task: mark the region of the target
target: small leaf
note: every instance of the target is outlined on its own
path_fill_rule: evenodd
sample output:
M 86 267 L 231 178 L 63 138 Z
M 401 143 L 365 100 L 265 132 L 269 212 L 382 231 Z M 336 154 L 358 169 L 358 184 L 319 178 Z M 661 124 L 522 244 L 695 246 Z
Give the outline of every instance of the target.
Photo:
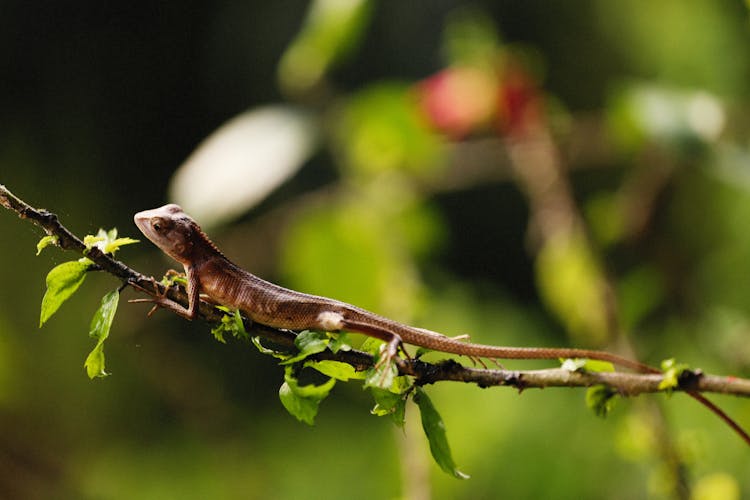
M 140 242 L 138 240 L 127 237 L 123 238 L 117 238 L 113 240 L 108 242 L 104 247 L 104 253 L 113 255 L 120 247 Z
M 689 365 L 681 363 L 677 363 L 674 358 L 670 358 L 661 362 L 661 368 L 664 373 L 662 381 L 658 385 L 658 390 L 666 390 L 670 393 L 672 389 L 679 387 L 679 376 L 685 371 L 689 369 Z
M 256 336 L 250 337 L 250 339 L 254 346 L 263 354 L 272 356 L 278 359 L 287 360 L 290 356 L 286 353 L 267 348 L 260 343 L 260 337 Z
M 327 397 L 337 380 L 331 378 L 325 383 L 319 386 L 312 385 L 299 386 L 297 378 L 293 375 L 291 367 L 287 367 L 285 371 L 285 381 L 279 389 L 279 398 L 283 405 L 292 416 L 305 423 L 312 425 L 317 414 L 320 402 Z
M 583 368 L 585 364 L 585 359 L 578 358 L 578 359 L 567 358 L 562 362 L 561 369 L 571 372 L 575 372 Z
M 48 235 L 40 239 L 40 240 L 37 244 L 37 251 L 36 255 L 39 256 L 43 249 L 52 244 L 57 245 L 58 241 L 58 235 Z
M 225 341 L 224 335 L 227 331 L 227 323 L 225 320 L 228 316 L 223 316 L 221 322 L 211 329 L 211 333 L 217 341 L 223 344 L 226 344 L 226 339 Z
M 299 350 L 298 354 L 280 363 L 283 365 L 291 364 L 302 360 L 314 354 L 324 351 L 327 347 L 330 340 L 325 332 L 306 330 L 297 335 L 295 339 L 295 345 Z
M 235 310 L 233 315 L 233 319 L 235 324 L 235 328 L 233 329 L 232 333 L 234 337 L 240 340 L 247 341 L 250 337 L 247 331 L 246 331 L 243 319 L 239 310 Z
M 102 253 L 113 255 L 122 246 L 139 242 L 140 241 L 130 238 L 117 238 L 118 233 L 116 228 L 106 231 L 100 228 L 95 236 L 93 235 L 86 235 L 83 241 L 88 250 L 96 246 Z
M 328 347 L 334 354 L 341 350 L 342 351 L 350 351 L 352 348 L 349 342 L 349 338 L 347 334 L 343 332 L 334 335 L 331 339 Z
M 78 288 L 84 281 L 86 274 L 92 263 L 87 260 L 83 260 L 71 261 L 60 264 L 52 269 L 48 274 L 46 278 L 46 283 L 47 289 L 42 301 L 39 327 L 41 327 Z
M 330 360 L 322 360 L 324 361 L 310 362 L 305 363 L 305 365 L 310 367 L 329 377 L 345 382 L 351 379 L 364 379 L 365 375 L 364 372 L 358 372 L 349 364 L 342 362 Z
M 96 236 L 92 235 L 86 235 L 83 241 L 84 245 L 89 249 L 97 245 L 97 244 L 106 240 L 106 234 L 101 228 Z
M 586 406 L 590 409 L 598 416 L 604 418 L 610 413 L 614 406 L 616 400 L 615 397 L 617 394 L 615 390 L 603 385 L 597 385 L 589 388 L 586 393 Z
M 227 313 L 226 315 L 222 316 L 221 322 L 211 329 L 211 334 L 220 342 L 226 344 L 226 341 L 224 337 L 225 334 L 229 334 L 238 339 L 245 340 L 249 339 L 249 336 L 246 331 L 239 310 L 235 310 L 233 311 L 225 307 L 221 306 L 218 308 Z
M 573 372 L 581 370 L 592 372 L 614 372 L 615 370 L 613 364 L 609 362 L 584 358 L 569 358 L 564 360 L 561 366 L 562 369 Z
M 386 390 L 373 387 L 370 390 L 376 402 L 376 404 L 371 411 L 372 414 L 379 416 L 390 416 L 393 422 L 399 427 L 403 428 L 405 421 L 406 398 L 404 394 L 399 394 Z
M 413 397 L 414 401 L 418 406 L 420 410 L 422 425 L 429 442 L 431 452 L 433 457 L 442 470 L 460 479 L 467 479 L 470 477 L 459 470 L 456 466 L 453 460 L 449 444 L 447 440 L 445 425 L 442 419 L 429 398 L 422 388 L 417 388 Z
M 108 338 L 111 327 L 119 302 L 119 294 L 118 290 L 114 290 L 105 295 L 102 299 L 101 305 L 92 319 L 89 336 L 97 341 L 97 344 L 88 356 L 84 364 L 89 378 L 104 377 L 108 375 L 105 370 L 105 358 L 103 350 L 104 341 Z
M 84 364 L 88 377 L 93 380 L 95 378 L 103 378 L 109 375 L 104 369 L 105 367 L 105 357 L 103 351 L 103 343 L 97 343 L 93 350 L 89 354 L 86 359 Z

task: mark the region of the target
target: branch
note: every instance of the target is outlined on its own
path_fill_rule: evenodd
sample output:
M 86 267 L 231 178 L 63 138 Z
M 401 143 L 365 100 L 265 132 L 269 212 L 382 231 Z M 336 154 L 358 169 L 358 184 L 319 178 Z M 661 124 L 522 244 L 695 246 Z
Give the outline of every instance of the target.
M 417 358 L 399 363 L 400 374 L 414 376 L 416 385 L 424 385 L 444 381 L 453 381 L 476 384 L 481 387 L 507 386 L 522 390 L 533 388 L 558 387 L 589 387 L 595 385 L 604 385 L 613 389 L 623 396 L 633 396 L 644 393 L 666 392 L 658 387 L 664 376 L 658 374 L 642 374 L 618 372 L 598 372 L 572 371 L 560 368 L 533 370 L 481 369 L 463 366 L 452 359 L 430 364 Z M 98 269 L 113 275 L 122 281 L 124 285 L 135 286 L 141 291 L 151 289 L 154 296 L 166 292 L 168 298 L 187 306 L 187 293 L 177 286 L 167 289 L 150 277 L 144 275 L 95 248 L 87 249 L 81 240 L 60 223 L 56 215 L 44 209 L 36 209 L 11 193 L 5 186 L 0 184 L 0 205 L 42 228 L 47 234 L 57 236 L 57 246 L 86 256 L 96 264 Z M 750 398 L 750 379 L 703 374 L 700 370 L 683 372 L 674 391 L 719 393 Z M 290 351 L 296 350 L 294 343 L 297 334 L 288 330 L 278 329 L 255 323 L 245 317 L 245 324 L 252 333 Z M 347 363 L 360 372 L 373 366 L 372 355 L 361 351 L 352 350 L 335 353 L 325 351 L 307 358 L 313 360 L 333 360 Z M 209 304 L 201 302 L 198 316 L 206 322 L 217 323 L 225 314 Z

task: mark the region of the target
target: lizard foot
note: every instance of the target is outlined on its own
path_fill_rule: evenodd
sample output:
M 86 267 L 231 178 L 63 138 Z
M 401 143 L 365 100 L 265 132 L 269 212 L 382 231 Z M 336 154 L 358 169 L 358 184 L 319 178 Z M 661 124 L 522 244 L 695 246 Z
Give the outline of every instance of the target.
M 152 303 L 153 306 L 146 315 L 150 318 L 160 306 L 165 308 L 164 304 L 170 300 L 166 298 L 167 288 L 165 288 L 163 292 L 159 290 L 156 280 L 152 277 L 150 280 L 153 287 L 152 292 L 133 281 L 130 281 L 130 285 L 136 289 L 153 296 L 153 298 L 149 298 L 131 299 L 127 301 L 130 303 Z

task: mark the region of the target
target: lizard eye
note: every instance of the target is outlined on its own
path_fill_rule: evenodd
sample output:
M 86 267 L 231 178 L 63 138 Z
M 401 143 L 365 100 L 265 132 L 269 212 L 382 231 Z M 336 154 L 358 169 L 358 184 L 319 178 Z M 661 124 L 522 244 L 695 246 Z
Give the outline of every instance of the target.
M 154 230 L 158 232 L 160 232 L 162 228 L 162 220 L 160 219 L 154 219 L 151 221 L 151 225 Z

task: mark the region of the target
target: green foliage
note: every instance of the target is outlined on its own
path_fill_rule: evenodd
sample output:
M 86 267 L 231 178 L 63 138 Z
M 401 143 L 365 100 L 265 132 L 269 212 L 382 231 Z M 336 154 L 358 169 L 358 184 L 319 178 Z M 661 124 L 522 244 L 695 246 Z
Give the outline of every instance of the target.
M 119 290 L 113 290 L 105 295 L 102 299 L 101 305 L 92 319 L 89 336 L 96 341 L 96 345 L 86 359 L 84 366 L 89 377 L 92 379 L 99 377 L 104 377 L 108 375 L 105 370 L 105 358 L 103 348 L 104 342 L 109 335 L 111 327 L 119 302 Z
M 588 388 L 585 397 L 587 407 L 593 411 L 598 416 L 604 418 L 610 413 L 614 406 L 617 394 L 615 390 L 603 385 L 598 385 Z
M 443 471 L 459 479 L 467 479 L 470 477 L 459 470 L 454 462 L 446 434 L 446 430 L 442 418 L 423 389 L 417 388 L 413 397 L 414 401 L 420 409 L 421 422 L 429 443 L 432 456 Z
M 325 360 L 321 361 L 309 361 L 305 363 L 306 367 L 310 367 L 329 377 L 334 378 L 340 381 L 346 382 L 352 379 L 359 379 L 363 380 L 365 376 L 363 372 L 358 372 L 349 364 L 337 361 L 329 360 Z
M 231 311 L 227 308 L 223 307 L 218 307 L 228 313 L 223 316 L 220 323 L 211 329 L 211 333 L 220 343 L 226 343 L 225 334 L 228 334 L 237 339 L 244 340 L 249 340 L 249 335 L 245 329 L 241 314 L 238 310 Z
M 65 301 L 72 296 L 84 281 L 87 272 L 93 264 L 90 260 L 83 258 L 79 260 L 66 262 L 54 267 L 48 274 L 46 278 L 47 289 L 42 300 L 39 327 L 43 326 L 46 321 L 54 314 Z
M 71 261 L 58 265 L 49 272 L 46 279 L 47 290 L 42 300 L 40 319 L 40 327 L 57 311 L 61 305 L 75 293 L 85 279 L 86 272 L 92 268 L 93 262 L 84 257 L 76 261 Z M 139 241 L 131 238 L 118 238 L 117 228 L 113 228 L 109 232 L 99 228 L 97 235 L 86 235 L 83 240 L 88 250 L 97 246 L 103 253 L 112 255 L 122 246 L 138 242 Z M 47 246 L 57 241 L 56 237 L 44 236 L 37 245 L 37 255 Z
M 283 405 L 290 414 L 302 422 L 312 425 L 317 414 L 320 402 L 326 398 L 336 383 L 336 379 L 331 378 L 323 384 L 319 385 L 309 384 L 311 385 L 300 386 L 297 379 L 294 375 L 294 368 L 288 365 L 285 370 L 284 382 L 279 390 L 279 397 Z

